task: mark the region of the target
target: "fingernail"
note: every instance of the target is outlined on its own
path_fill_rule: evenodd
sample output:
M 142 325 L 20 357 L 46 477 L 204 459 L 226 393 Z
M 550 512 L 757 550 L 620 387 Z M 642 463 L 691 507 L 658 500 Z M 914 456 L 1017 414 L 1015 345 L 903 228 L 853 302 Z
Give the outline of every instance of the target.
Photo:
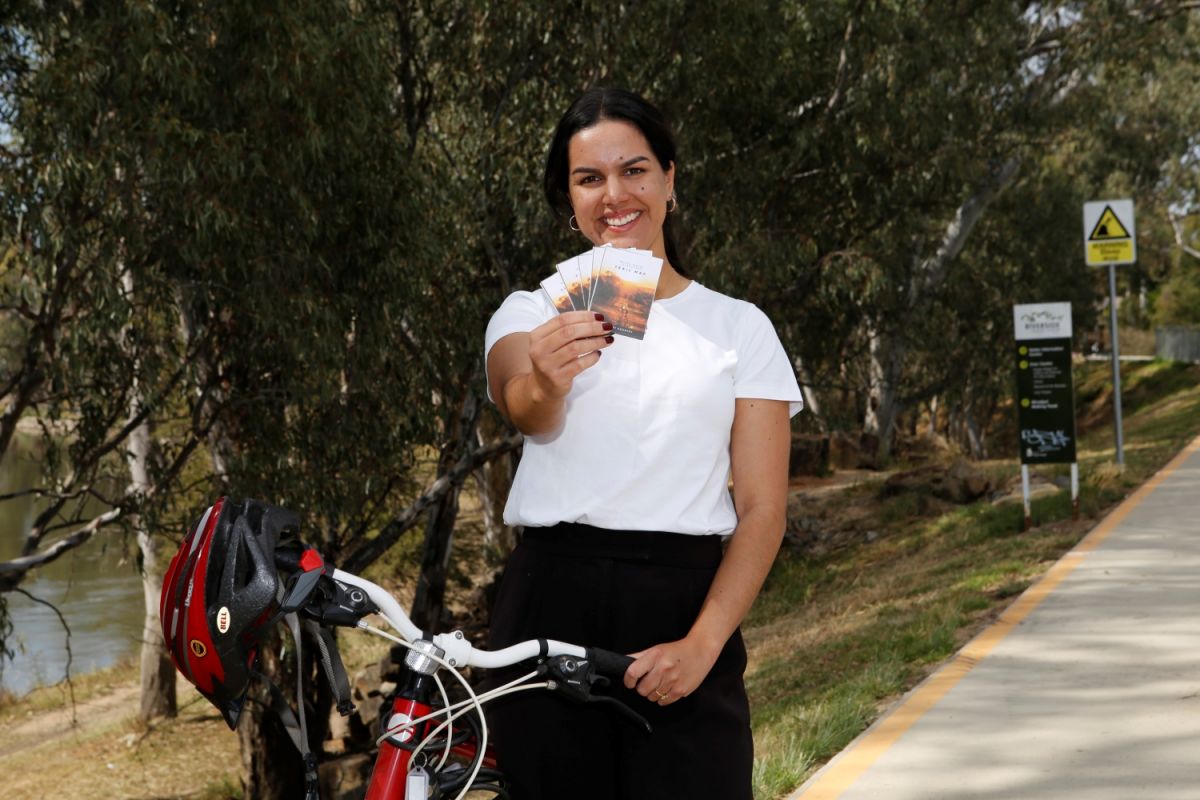
M 614 337 L 610 335 L 610 336 L 605 337 L 605 342 L 610 344 L 614 342 Z
M 606 331 L 610 331 L 613 330 L 613 326 L 611 323 L 605 322 L 602 326 L 602 330 Z
M 604 318 L 603 314 L 597 312 L 593 314 L 595 315 L 594 316 L 597 321 L 604 321 L 605 318 Z

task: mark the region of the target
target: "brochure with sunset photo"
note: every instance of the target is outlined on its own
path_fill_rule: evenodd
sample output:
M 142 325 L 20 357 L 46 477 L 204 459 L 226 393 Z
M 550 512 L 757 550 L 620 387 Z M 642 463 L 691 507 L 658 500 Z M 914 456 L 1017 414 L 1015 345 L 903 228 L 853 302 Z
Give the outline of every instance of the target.
M 556 272 L 541 282 L 541 288 L 550 302 L 560 314 L 574 310 L 567 288 L 561 275 Z
M 542 282 L 542 287 L 558 312 L 587 309 L 600 313 L 614 326 L 613 333 L 640 340 L 644 337 L 662 266 L 662 260 L 643 250 L 617 248 L 606 244 L 560 263 L 555 273 Z
M 662 265 L 662 260 L 619 248 L 609 248 L 603 252 L 603 262 L 593 288 L 591 310 L 602 314 L 614 327 L 614 332 L 640 340 L 644 337 Z
M 586 310 L 588 306 L 588 300 L 579 265 L 579 257 L 573 257 L 558 264 L 556 270 L 562 279 L 566 290 L 570 298 L 571 303 L 575 310 Z

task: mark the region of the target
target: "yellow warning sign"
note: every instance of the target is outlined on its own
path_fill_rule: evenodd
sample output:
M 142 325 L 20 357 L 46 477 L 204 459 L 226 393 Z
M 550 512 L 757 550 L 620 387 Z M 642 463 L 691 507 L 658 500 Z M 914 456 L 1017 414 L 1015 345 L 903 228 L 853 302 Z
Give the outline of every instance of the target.
M 1084 240 L 1086 252 L 1086 263 L 1090 266 L 1128 264 L 1136 262 L 1136 239 L 1132 199 L 1088 202 L 1084 207 Z
M 1130 235 L 1118 218 L 1110 206 L 1106 206 L 1100 218 L 1089 236 L 1089 241 L 1098 241 L 1120 239 L 1129 239 Z
M 1135 260 L 1133 242 L 1130 238 L 1121 240 L 1110 240 L 1095 242 L 1089 241 L 1087 245 L 1087 264 L 1094 265 L 1131 263 Z

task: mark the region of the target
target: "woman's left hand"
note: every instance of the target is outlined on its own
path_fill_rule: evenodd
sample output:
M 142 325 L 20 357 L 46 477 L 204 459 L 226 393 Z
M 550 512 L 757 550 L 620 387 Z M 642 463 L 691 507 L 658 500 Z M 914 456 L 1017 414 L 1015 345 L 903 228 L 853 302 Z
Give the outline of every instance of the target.
M 720 653 L 720 648 L 707 647 L 691 637 L 672 642 L 661 644 L 630 655 L 636 659 L 628 668 L 624 677 L 624 684 L 652 702 L 665 706 L 687 696 L 696 689 L 708 674 Z

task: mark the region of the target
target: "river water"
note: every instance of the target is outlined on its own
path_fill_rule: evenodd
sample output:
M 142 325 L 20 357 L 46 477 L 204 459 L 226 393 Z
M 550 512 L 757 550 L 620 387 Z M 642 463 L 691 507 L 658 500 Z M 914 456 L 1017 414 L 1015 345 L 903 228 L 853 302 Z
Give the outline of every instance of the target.
M 71 632 L 69 641 L 72 676 L 105 667 L 136 653 L 140 645 L 143 605 L 141 584 L 136 565 L 136 542 L 126 541 L 116 529 L 99 533 L 84 546 L 31 573 L 21 586 L 33 596 L 54 604 L 63 615 Z M 54 611 L 15 592 L 6 596 L 13 631 L 7 645 L 15 657 L 0 664 L 0 689 L 22 695 L 40 684 L 51 684 L 64 679 L 68 658 L 67 635 Z M 8 494 L 35 485 L 40 475 L 34 441 L 18 436 L 0 464 L 0 494 Z M 0 561 L 17 556 L 37 510 L 32 496 L 0 501 Z

